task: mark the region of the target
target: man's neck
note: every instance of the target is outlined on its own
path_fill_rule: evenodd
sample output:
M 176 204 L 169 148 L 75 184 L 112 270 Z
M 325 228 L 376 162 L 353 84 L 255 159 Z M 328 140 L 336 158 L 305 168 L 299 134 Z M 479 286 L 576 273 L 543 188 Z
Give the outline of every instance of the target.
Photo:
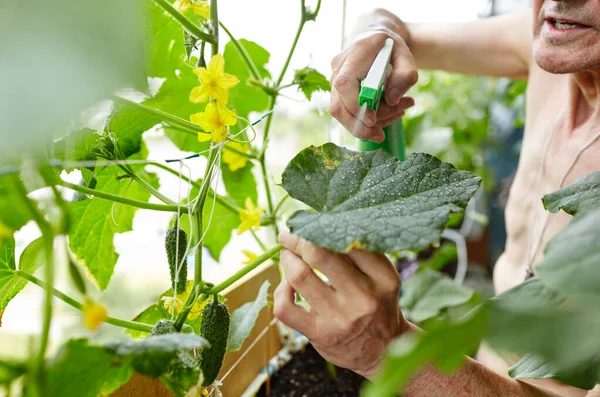
M 570 100 L 571 126 L 573 130 L 586 124 L 590 124 L 595 125 L 600 124 L 600 71 L 592 72 L 579 72 L 571 75 L 571 91 Z

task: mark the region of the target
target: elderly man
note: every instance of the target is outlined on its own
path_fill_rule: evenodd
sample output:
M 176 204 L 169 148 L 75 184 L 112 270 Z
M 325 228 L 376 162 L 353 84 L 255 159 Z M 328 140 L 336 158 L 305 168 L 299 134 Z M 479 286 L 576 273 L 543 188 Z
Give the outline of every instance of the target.
M 404 95 L 418 79 L 417 68 L 436 69 L 475 75 L 500 76 L 528 80 L 526 131 L 518 170 L 512 186 L 506 212 L 508 238 L 505 251 L 494 268 L 495 292 L 500 293 L 522 282 L 536 272 L 534 264 L 540 261 L 545 244 L 570 221 L 570 216 L 563 213 L 550 215 L 543 210 L 540 200 L 542 195 L 555 190 L 600 167 L 600 0 L 533 0 L 532 9 L 526 12 L 457 25 L 406 24 L 388 11 L 377 9 L 361 20 L 347 49 L 333 59 L 331 113 L 358 137 L 378 141 L 383 139 L 382 127 L 399 118 L 414 101 Z M 336 365 L 348 368 L 371 379 L 377 372 L 385 349 L 390 340 L 416 327 L 403 318 L 397 306 L 400 280 L 391 263 L 382 255 L 356 251 L 344 256 L 321 249 L 295 236 L 283 232 L 279 238 L 285 249 L 280 258 L 286 277 L 275 293 L 275 315 L 283 322 L 303 333 L 323 356 Z M 520 382 L 507 377 L 507 370 L 512 363 L 483 347 L 475 360 L 469 360 L 458 373 L 445 376 L 429 365 L 418 372 L 403 393 L 407 396 L 591 396 L 595 393 L 577 389 L 551 380 Z M 387 83 L 386 102 L 375 112 L 368 113 L 356 132 L 357 98 L 360 83 L 387 36 L 395 40 L 392 58 L 393 71 Z M 302 294 L 311 306 L 310 312 L 294 304 L 295 291 Z M 328 276 L 332 286 L 324 284 L 311 268 L 318 269 Z

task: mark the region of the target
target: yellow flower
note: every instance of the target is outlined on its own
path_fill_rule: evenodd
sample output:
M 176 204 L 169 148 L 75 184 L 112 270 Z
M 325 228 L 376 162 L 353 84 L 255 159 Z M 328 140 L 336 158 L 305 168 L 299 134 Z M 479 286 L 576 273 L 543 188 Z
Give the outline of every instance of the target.
M 242 253 L 246 256 L 247 260 L 242 263 L 244 264 L 249 264 L 258 258 L 260 256 L 249 250 L 242 250 Z
M 224 57 L 220 54 L 216 54 L 211 59 L 206 67 L 198 67 L 193 71 L 199 78 L 201 85 L 197 87 L 193 88 L 189 96 L 189 100 L 194 103 L 202 103 L 211 98 L 216 101 L 227 104 L 229 95 L 229 90 L 239 83 L 239 78 L 224 72 Z
M 92 331 L 97 329 L 102 322 L 104 322 L 107 316 L 107 312 L 106 308 L 102 305 L 86 297 L 84 305 L 84 327 Z
M 12 236 L 12 230 L 6 226 L 6 225 L 1 222 L 0 223 L 0 238 L 7 238 Z
M 183 13 L 189 9 L 192 8 L 195 14 L 196 14 L 207 19 L 210 18 L 210 7 L 208 3 L 204 1 L 200 1 L 196 2 L 192 0 L 176 0 L 173 4 L 174 8 L 176 8 L 179 12 Z
M 237 124 L 237 117 L 234 111 L 228 109 L 223 105 L 217 102 L 211 102 L 206 107 L 204 112 L 193 114 L 189 117 L 191 121 L 201 126 L 203 130 L 211 132 L 211 138 L 216 143 L 222 142 L 228 135 L 228 127 Z M 204 133 L 199 133 L 198 136 L 199 141 L 204 141 Z
M 246 156 L 241 155 L 231 150 L 227 150 L 227 146 L 228 147 L 235 150 L 239 152 L 246 153 L 249 151 L 250 147 L 247 143 L 242 143 L 230 141 L 226 143 L 225 148 L 222 155 L 222 159 L 225 164 L 227 164 L 231 172 L 234 172 L 245 167 L 248 162 L 249 158 Z
M 189 293 L 189 289 L 182 293 L 178 294 L 175 298 L 173 295 L 166 295 L 161 298 L 161 300 L 170 315 L 177 315 L 181 310 L 188 297 Z M 192 306 L 192 307 L 188 316 L 188 319 L 193 320 L 197 318 L 201 315 L 204 308 L 208 302 L 208 300 L 201 301 L 197 300 Z M 190 289 L 192 284 L 190 284 Z
M 237 234 L 239 235 L 248 230 L 252 230 L 257 231 L 260 227 L 260 217 L 264 210 L 263 208 L 257 207 L 254 204 L 251 198 L 247 196 L 245 203 L 246 209 L 240 209 L 239 213 L 241 221 Z

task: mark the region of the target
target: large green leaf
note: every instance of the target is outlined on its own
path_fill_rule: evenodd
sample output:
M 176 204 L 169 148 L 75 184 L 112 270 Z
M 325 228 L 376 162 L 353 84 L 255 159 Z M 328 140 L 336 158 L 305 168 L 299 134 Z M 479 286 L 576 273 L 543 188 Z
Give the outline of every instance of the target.
M 57 355 L 49 364 L 48 372 L 49 396 L 62 396 L 95 397 L 99 395 L 109 395 L 121 385 L 128 381 L 132 373 L 131 367 L 115 363 L 111 356 L 103 347 L 95 346 L 90 346 L 86 340 L 69 340 L 61 349 Z
M 142 31 L 143 21 L 139 1 L 106 0 L 102 1 L 85 0 L 74 2 L 70 0 L 43 1 L 39 0 L 29 1 L 10 0 L 2 2 L 2 13 L 0 25 L 2 64 L 0 68 L 0 85 L 3 91 L 0 100 L 0 138 L 2 155 L 40 149 L 50 142 L 51 134 L 64 126 L 76 113 L 101 100 L 118 89 L 134 86 L 139 87 L 146 85 L 143 70 Z
M 67 136 L 58 141 L 54 142 L 52 150 L 52 155 L 56 158 L 65 161 L 80 161 L 93 160 L 97 157 L 90 153 L 91 149 L 95 146 L 96 140 L 99 136 L 95 130 L 88 128 L 83 128 L 72 132 Z M 69 171 L 77 167 L 65 167 L 64 168 Z
M 400 300 L 401 307 L 409 311 L 410 320 L 419 323 L 437 316 L 445 309 L 450 307 L 459 306 L 468 302 L 473 298 L 474 291 L 458 285 L 449 278 L 439 272 L 425 268 L 415 274 L 403 283 L 403 294 Z
M 248 336 L 251 332 L 261 311 L 267 304 L 267 298 L 270 281 L 264 281 L 259 290 L 257 298 L 254 301 L 246 303 L 233 312 L 231 319 L 230 331 L 227 346 L 227 351 L 231 352 L 239 350 Z
M 108 129 L 117 139 L 121 150 L 126 158 L 138 153 L 142 148 L 142 134 L 160 122 L 161 121 L 154 117 L 135 109 L 127 107 L 120 107 L 112 116 L 108 124 Z
M 153 304 L 147 308 L 133 318 L 133 321 L 135 321 L 147 324 L 155 324 L 160 320 L 168 318 L 165 312 L 156 304 Z M 137 339 L 149 336 L 150 334 L 149 332 L 127 329 L 125 332 L 131 336 L 132 338 Z
M 0 361 L 0 385 L 5 385 L 12 382 L 12 381 L 26 373 L 28 368 L 27 364 L 18 362 Z
M 88 269 L 100 288 L 104 290 L 107 286 L 112 275 L 118 256 L 114 248 L 113 241 L 115 233 L 122 233 L 132 230 L 132 221 L 137 208 L 95 197 L 89 200 L 79 201 L 70 205 L 72 223 L 69 235 L 70 247 L 77 257 Z M 128 179 L 117 180 L 118 170 L 115 166 L 100 171 L 96 176 L 97 182 L 96 189 L 101 191 L 142 201 L 147 201 L 151 194 L 138 184 Z M 155 175 L 142 172 L 147 182 L 154 187 L 158 189 L 158 180 Z
M 134 369 L 138 372 L 145 375 L 153 377 L 157 377 L 163 374 L 167 369 L 171 361 L 176 355 L 179 350 L 190 350 L 194 349 L 199 350 L 209 347 L 208 341 L 202 337 L 189 333 L 175 333 L 169 334 L 152 336 L 148 338 L 140 340 L 123 340 L 106 343 L 105 347 L 125 362 L 130 362 Z
M 400 250 L 424 248 L 439 241 L 441 233 L 448 220 L 449 214 L 463 211 L 469 200 L 478 189 L 481 179 L 468 172 L 459 171 L 452 165 L 425 154 L 414 154 L 403 163 L 382 150 L 367 152 L 354 152 L 329 143 L 319 147 L 311 146 L 298 154 L 288 165 L 283 174 L 283 186 L 291 196 L 314 208 L 318 212 L 300 211 L 294 214 L 288 222 L 292 232 L 303 237 L 320 246 L 339 252 L 346 252 L 357 247 L 368 251 L 395 252 Z
M 526 354 L 514 366 L 509 369 L 509 375 L 516 379 L 543 379 L 550 378 L 582 389 L 589 390 L 595 386 L 598 376 L 598 362 L 595 360 L 576 368 L 565 368 L 556 362 L 552 362 L 538 355 L 530 354 Z
M 593 210 L 600 208 L 600 171 L 596 171 L 578 179 L 570 185 L 552 193 L 545 195 L 542 200 L 546 209 L 551 212 L 555 213 L 562 209 L 564 211 L 572 215 L 580 216 Z
M 481 307 L 471 313 L 458 323 L 440 326 L 428 332 L 406 334 L 390 344 L 384 360 L 383 367 L 376 379 L 372 383 L 368 383 L 361 394 L 366 397 L 390 397 L 397 396 L 402 387 L 406 385 L 416 370 L 429 363 L 434 363 L 443 371 L 450 372 L 459 368 L 464 361 L 467 354 L 472 354 L 477 348 L 486 328 L 487 323 L 485 307 Z
M 597 301 L 600 299 L 600 291 L 598 287 L 600 280 L 600 273 L 597 268 L 600 258 L 600 249 L 598 245 L 598 240 L 600 236 L 600 209 L 577 217 L 564 229 L 560 232 L 547 244 L 543 261 L 536 266 L 536 271 L 540 279 L 549 286 L 565 294 L 573 299 L 593 299 Z
M 250 161 L 245 167 L 234 172 L 231 171 L 226 164 L 221 163 L 221 173 L 224 185 L 229 196 L 234 199 L 239 207 L 244 208 L 246 198 L 249 196 L 256 205 L 258 197 L 257 187 L 257 183 L 252 170 L 254 166 Z
M 1 314 L 6 308 L 9 302 L 24 288 L 28 281 L 15 273 L 16 268 L 14 254 L 15 246 L 15 242 L 13 238 L 0 239 L 0 320 Z M 19 270 L 32 274 L 44 263 L 44 242 L 42 238 L 38 238 L 30 243 L 24 250 L 21 255 L 19 261 Z
M 317 71 L 317 70 L 307 67 L 300 69 L 296 70 L 294 77 L 293 84 L 298 84 L 298 89 L 302 91 L 305 95 L 310 102 L 313 92 L 318 91 L 330 91 L 331 87 L 330 83 L 327 78 Z
M 233 43 L 229 42 L 225 47 L 223 53 L 225 60 L 225 72 L 236 76 L 241 82 L 231 89 L 228 107 L 234 109 L 239 117 L 248 118 L 250 112 L 255 111 L 259 112 L 267 109 L 269 101 L 269 97 L 261 88 L 247 84 L 250 74 L 242 58 Z M 243 46 L 249 56 L 257 67 L 258 71 L 262 78 L 270 78 L 270 73 L 266 70 L 265 66 L 268 62 L 270 56 L 269 52 L 254 42 L 243 39 L 238 39 L 239 43 Z
M 16 231 L 22 228 L 31 219 L 31 213 L 25 204 L 24 204 L 16 184 L 20 184 L 23 191 L 26 190 L 21 179 L 10 176 L 0 176 L 0 227 L 7 228 L 11 231 Z

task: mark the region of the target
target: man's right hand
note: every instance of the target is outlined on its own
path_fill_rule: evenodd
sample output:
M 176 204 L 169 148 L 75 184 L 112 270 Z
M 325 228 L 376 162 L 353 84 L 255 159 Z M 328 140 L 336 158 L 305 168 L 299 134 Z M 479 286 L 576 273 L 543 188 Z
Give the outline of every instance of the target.
M 392 123 L 402 116 L 406 109 L 414 105 L 414 99 L 403 96 L 417 82 L 418 72 L 412 55 L 407 44 L 410 40 L 409 34 L 403 22 L 386 10 L 377 9 L 361 18 L 361 24 L 355 28 L 351 44 L 342 52 L 333 58 L 331 65 L 333 72 L 331 80 L 332 85 L 330 113 L 358 138 L 380 142 L 384 140 L 384 133 L 382 128 Z M 359 114 L 358 97 L 360 89 L 360 83 L 366 76 L 375 58 L 388 37 L 394 40 L 391 62 L 392 66 L 392 71 L 386 83 L 385 94 L 385 101 L 381 102 L 377 114 L 373 109 L 368 109 L 363 120 L 356 119 Z

